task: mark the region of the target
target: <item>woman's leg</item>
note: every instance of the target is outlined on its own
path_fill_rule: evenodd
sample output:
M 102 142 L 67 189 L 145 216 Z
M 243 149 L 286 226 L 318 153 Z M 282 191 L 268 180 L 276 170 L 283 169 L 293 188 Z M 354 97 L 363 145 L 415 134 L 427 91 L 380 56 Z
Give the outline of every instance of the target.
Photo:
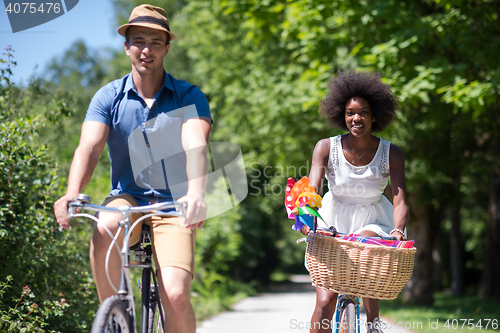
M 333 292 L 327 291 L 316 287 L 316 306 L 312 316 L 311 323 L 311 328 L 310 333 L 332 333 L 332 320 L 333 314 L 335 310 L 338 294 Z
M 367 317 L 367 322 L 372 322 L 375 317 L 379 317 L 379 310 L 380 300 L 376 299 L 372 299 L 364 297 L 363 299 L 363 303 L 365 308 L 365 310 Z

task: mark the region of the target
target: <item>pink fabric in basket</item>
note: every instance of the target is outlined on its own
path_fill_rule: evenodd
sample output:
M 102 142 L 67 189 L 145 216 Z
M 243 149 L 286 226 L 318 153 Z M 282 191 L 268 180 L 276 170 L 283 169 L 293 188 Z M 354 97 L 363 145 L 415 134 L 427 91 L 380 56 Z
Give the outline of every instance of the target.
M 344 240 L 364 243 L 369 244 L 385 246 L 400 248 L 414 248 L 414 240 L 403 241 L 391 240 L 377 239 L 368 237 L 364 237 L 356 234 L 347 234 L 349 235 L 341 234 L 337 234 L 336 237 Z

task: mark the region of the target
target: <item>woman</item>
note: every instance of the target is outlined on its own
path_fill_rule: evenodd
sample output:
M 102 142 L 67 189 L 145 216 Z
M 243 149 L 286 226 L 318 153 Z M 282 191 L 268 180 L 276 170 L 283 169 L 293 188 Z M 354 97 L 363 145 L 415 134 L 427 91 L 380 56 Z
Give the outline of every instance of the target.
M 314 149 L 309 179 L 316 192 L 320 193 L 325 175 L 328 181 L 329 192 L 323 198 L 323 206 L 319 212 L 325 221 L 342 233 L 353 233 L 371 237 L 376 236 L 393 237 L 399 240 L 405 240 L 405 227 L 408 216 L 408 208 L 405 197 L 406 190 L 404 157 L 400 148 L 385 140 L 375 137 L 371 133 L 381 131 L 389 125 L 399 105 L 389 86 L 381 82 L 379 74 L 347 71 L 332 79 L 329 85 L 329 94 L 320 106 L 320 114 L 326 116 L 330 125 L 338 127 L 350 133 L 320 140 Z M 336 293 L 316 288 L 316 305 L 311 322 L 311 332 L 332 332 L 331 328 L 325 329 L 321 324 L 331 319 L 335 310 L 337 297 Z M 368 333 L 380 333 L 379 300 L 363 298 L 367 319 Z M 384 195 L 382 195 L 390 177 L 394 207 Z M 307 234 L 310 229 L 305 225 L 300 232 Z

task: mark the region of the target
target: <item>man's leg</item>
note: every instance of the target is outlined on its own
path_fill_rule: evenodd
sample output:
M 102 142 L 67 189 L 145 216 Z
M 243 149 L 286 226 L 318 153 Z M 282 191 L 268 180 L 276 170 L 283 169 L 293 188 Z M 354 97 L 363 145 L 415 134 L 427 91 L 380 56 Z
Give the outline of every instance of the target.
M 105 226 L 115 235 L 118 229 L 118 224 L 122 217 L 120 213 L 101 212 L 99 215 L 99 223 L 94 224 L 94 232 L 90 247 L 90 257 L 92 269 L 98 293 L 99 298 L 101 302 L 112 295 L 116 294 L 109 282 L 107 277 L 105 268 L 106 256 L 112 239 L 106 231 Z M 108 270 L 111 279 L 115 287 L 118 289 L 121 272 L 120 268 L 121 260 L 121 256 L 119 251 L 114 245 L 109 257 Z M 103 205 L 110 207 L 119 207 L 123 205 L 136 206 L 135 200 L 131 196 L 121 195 L 120 196 L 110 197 L 106 199 Z M 131 239 L 131 246 L 136 242 L 140 234 L 141 226 L 134 228 L 140 233 L 135 232 Z M 123 238 L 123 229 L 120 234 L 117 240 L 118 248 L 121 249 Z M 139 216 L 135 215 L 132 219 L 133 221 Z
M 190 299 L 190 291 L 192 278 L 192 274 L 183 269 L 176 267 L 164 267 L 159 272 L 160 294 L 166 317 L 166 333 L 195 333 L 196 329 L 196 323 L 194 311 Z
M 153 247 L 159 276 L 161 301 L 165 308 L 167 333 L 195 333 L 196 325 L 194 312 L 190 300 L 190 291 L 194 270 L 194 251 L 196 231 L 180 226 L 180 220 L 177 218 L 164 218 L 155 216 L 151 218 L 153 237 Z

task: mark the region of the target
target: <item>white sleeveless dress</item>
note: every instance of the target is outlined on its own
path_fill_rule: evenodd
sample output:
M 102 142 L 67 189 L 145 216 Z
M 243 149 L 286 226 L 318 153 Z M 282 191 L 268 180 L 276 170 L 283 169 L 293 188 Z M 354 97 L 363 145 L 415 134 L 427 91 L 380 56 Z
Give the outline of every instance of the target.
M 393 215 L 394 207 L 382 193 L 387 185 L 390 174 L 389 169 L 389 156 L 390 142 L 381 139 L 375 156 L 369 164 L 360 167 L 354 166 L 347 161 L 343 153 L 340 135 L 330 138 L 330 148 L 329 159 L 325 176 L 328 181 L 329 192 L 323 197 L 322 206 L 319 210 L 319 214 L 325 220 L 327 225 L 318 219 L 318 226 L 323 227 L 333 226 L 341 233 L 359 233 L 364 230 L 370 230 L 383 237 L 389 237 L 390 231 L 394 228 Z

